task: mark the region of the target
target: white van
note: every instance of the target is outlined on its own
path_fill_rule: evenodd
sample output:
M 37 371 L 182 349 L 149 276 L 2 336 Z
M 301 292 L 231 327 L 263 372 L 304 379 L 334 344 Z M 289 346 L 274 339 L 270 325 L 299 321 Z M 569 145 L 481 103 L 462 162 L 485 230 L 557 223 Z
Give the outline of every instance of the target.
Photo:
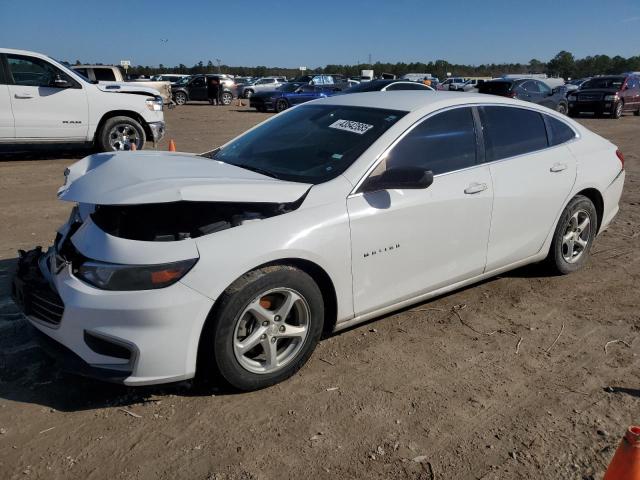
M 156 142 L 164 136 L 163 100 L 157 90 L 135 84 L 94 84 L 81 75 L 45 55 L 33 52 L 0 48 L 0 144 L 19 145 L 29 144 L 84 143 L 95 144 L 101 151 L 131 150 L 133 145 L 142 150 L 146 140 Z

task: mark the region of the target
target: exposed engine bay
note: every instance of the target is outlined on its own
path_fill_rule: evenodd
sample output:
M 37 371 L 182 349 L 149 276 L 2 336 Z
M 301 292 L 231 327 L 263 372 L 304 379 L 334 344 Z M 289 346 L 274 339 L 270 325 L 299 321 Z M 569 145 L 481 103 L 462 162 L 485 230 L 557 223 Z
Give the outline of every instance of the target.
M 292 203 L 238 203 L 182 201 L 176 202 L 133 205 L 97 205 L 91 216 L 94 223 L 100 228 L 111 235 L 129 240 L 167 242 L 199 237 L 242 225 L 248 222 L 257 221 L 290 212 L 298 208 L 306 195 Z

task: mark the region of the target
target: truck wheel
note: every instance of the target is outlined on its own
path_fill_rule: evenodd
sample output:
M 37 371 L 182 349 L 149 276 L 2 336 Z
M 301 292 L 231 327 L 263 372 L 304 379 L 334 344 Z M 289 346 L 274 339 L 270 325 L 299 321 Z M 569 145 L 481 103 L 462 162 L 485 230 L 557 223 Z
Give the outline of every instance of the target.
M 145 143 L 145 135 L 144 130 L 140 123 L 129 117 L 121 116 L 117 116 L 108 119 L 104 124 L 97 137 L 97 144 L 101 151 L 124 151 L 131 150 L 131 146 L 135 144 L 137 150 L 142 150 Z
M 568 109 L 567 105 L 565 103 L 561 102 L 556 107 L 557 112 L 563 115 L 567 115 Z
M 232 103 L 233 99 L 233 95 L 229 92 L 223 92 L 222 97 L 222 104 L 225 105 L 229 105 Z
M 176 105 L 184 105 L 187 101 L 187 97 L 185 93 L 183 92 L 177 92 L 174 97 Z

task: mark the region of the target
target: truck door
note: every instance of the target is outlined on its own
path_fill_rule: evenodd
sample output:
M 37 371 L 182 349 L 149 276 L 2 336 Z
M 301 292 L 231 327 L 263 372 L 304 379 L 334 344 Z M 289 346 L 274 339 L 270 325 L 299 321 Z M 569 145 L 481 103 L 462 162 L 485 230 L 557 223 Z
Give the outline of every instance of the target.
M 17 140 L 48 139 L 73 142 L 87 140 L 88 124 L 88 101 L 84 87 L 57 67 L 43 59 L 24 55 L 6 54 L 9 97 L 12 107 L 15 125 L 15 136 Z
M 0 54 L 0 142 L 15 138 L 14 121 L 9 92 L 9 87 L 6 75 L 4 69 L 4 64 L 2 56 Z

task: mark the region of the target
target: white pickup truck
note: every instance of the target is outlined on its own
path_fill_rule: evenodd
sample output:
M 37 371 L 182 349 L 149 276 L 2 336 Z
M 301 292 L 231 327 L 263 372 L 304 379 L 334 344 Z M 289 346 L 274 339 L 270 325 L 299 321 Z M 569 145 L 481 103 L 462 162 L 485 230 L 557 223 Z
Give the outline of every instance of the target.
M 107 85 L 95 84 L 56 61 L 45 55 L 33 52 L 0 48 L 0 144 L 11 145 L 69 143 L 92 143 L 101 151 L 130 150 L 135 143 L 137 149 L 142 149 L 146 141 L 156 142 L 164 136 L 165 128 L 162 99 L 157 90 L 134 84 Z

